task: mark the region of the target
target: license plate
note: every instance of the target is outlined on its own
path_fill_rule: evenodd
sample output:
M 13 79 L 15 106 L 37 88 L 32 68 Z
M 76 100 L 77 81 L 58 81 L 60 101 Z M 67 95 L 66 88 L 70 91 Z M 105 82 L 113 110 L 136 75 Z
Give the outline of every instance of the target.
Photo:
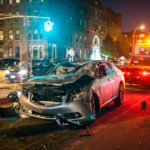
M 13 79 L 17 76 L 11 75 L 10 78 Z

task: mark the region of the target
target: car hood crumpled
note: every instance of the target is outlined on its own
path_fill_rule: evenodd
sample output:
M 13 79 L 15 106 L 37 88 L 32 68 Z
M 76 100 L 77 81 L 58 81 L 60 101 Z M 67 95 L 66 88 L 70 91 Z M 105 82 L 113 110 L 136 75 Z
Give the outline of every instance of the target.
M 76 82 L 75 81 L 79 78 L 81 77 L 78 75 L 72 74 L 68 74 L 66 75 L 53 75 L 39 76 L 33 77 L 27 80 L 29 81 L 25 82 L 28 84 L 32 83 L 31 84 L 39 83 L 40 85 L 40 83 L 45 84 L 59 85 L 64 84 Z

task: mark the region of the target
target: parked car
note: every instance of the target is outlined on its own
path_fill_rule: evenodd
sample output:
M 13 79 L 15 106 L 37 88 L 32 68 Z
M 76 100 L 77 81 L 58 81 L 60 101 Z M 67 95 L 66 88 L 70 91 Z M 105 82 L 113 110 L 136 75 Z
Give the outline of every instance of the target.
M 32 68 L 32 70 L 31 75 L 34 76 L 46 75 L 49 71 L 54 65 L 48 60 L 42 59 L 34 59 L 32 60 L 32 64 L 30 67 L 30 62 L 27 63 L 25 62 L 22 63 L 22 66 L 20 66 L 20 64 L 10 68 L 5 72 L 5 76 L 8 81 L 11 82 L 20 82 L 22 77 L 22 80 L 26 80 L 30 75 L 30 68 Z
M 0 70 L 6 70 L 10 68 L 16 66 L 14 65 L 18 65 L 20 61 L 19 60 L 18 58 L 1 58 L 0 61 Z
M 114 101 L 115 105 L 119 105 L 123 103 L 124 97 L 124 93 L 125 83 L 123 73 L 110 62 L 100 61 L 90 61 L 92 62 L 78 63 L 63 63 L 56 65 L 48 75 L 40 77 L 38 76 L 29 79 L 27 83 L 24 84 L 21 92 L 22 93 L 18 92 L 19 102 L 19 109 L 18 109 L 20 116 L 27 116 L 45 119 L 50 120 L 55 120 L 60 123 L 61 121 L 65 121 L 73 123 L 82 125 L 88 123 L 97 119 L 100 113 L 102 108 L 111 101 Z
M 32 62 L 32 75 L 35 76 L 46 75 L 51 69 L 52 67 L 53 69 L 54 64 L 52 63 L 47 59 L 33 59 Z M 29 63 L 30 65 L 30 62 Z
M 2 81 L 6 82 L 5 75 L 8 71 L 9 70 L 15 66 L 19 64 L 19 62 L 20 62 L 18 58 L 1 58 L 0 61 L 0 82 L 4 82 Z

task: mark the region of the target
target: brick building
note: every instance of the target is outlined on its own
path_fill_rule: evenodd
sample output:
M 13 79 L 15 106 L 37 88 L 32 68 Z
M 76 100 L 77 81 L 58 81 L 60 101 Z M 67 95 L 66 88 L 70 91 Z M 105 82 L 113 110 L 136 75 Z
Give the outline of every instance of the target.
M 59 58 L 63 58 L 67 57 L 67 50 L 73 49 L 75 53 L 75 58 L 81 60 L 89 59 L 92 52 L 93 47 L 98 45 L 98 49 L 101 49 L 103 39 L 109 34 L 115 41 L 120 36 L 121 32 L 121 15 L 108 8 L 104 7 L 99 0 L 36 0 L 0 0 L 0 18 L 6 17 L 11 14 L 29 16 L 49 16 L 54 25 L 52 32 L 46 32 L 43 27 L 43 25 L 46 19 L 31 18 L 16 18 L 10 19 L 0 20 L 0 57 L 20 57 L 20 53 L 23 54 L 23 58 L 47 58 L 52 59 Z

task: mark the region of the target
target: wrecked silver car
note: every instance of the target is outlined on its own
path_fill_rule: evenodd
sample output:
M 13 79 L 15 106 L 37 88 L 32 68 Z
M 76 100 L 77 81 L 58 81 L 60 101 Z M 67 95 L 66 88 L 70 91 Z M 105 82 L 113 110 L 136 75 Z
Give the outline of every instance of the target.
M 40 118 L 44 119 L 55 120 L 59 123 L 61 120 L 77 124 L 84 124 L 92 121 L 96 119 L 99 115 L 102 107 L 106 105 L 109 102 L 113 100 L 116 105 L 122 104 L 124 95 L 124 78 L 122 72 L 118 69 L 111 63 L 103 61 L 90 61 L 92 62 L 80 63 L 63 63 L 56 65 L 53 69 L 48 75 L 44 76 L 40 76 L 34 77 L 28 80 L 23 86 L 21 93 L 19 93 L 19 100 L 20 106 L 19 110 L 20 116 L 25 115 L 27 116 Z

